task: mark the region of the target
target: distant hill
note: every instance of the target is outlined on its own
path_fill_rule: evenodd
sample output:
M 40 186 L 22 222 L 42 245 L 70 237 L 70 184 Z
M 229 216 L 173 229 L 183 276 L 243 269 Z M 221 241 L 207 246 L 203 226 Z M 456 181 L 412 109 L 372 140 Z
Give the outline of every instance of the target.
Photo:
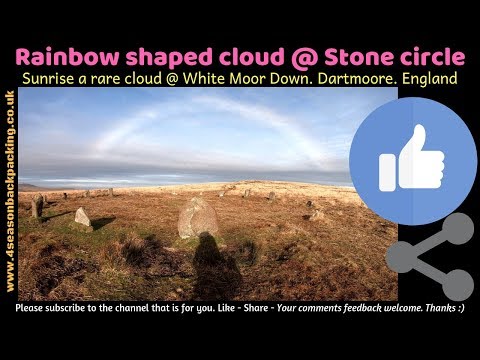
M 40 187 L 33 185 L 24 183 L 20 183 L 19 185 L 18 183 L 18 191 L 23 192 L 31 192 L 48 191 L 67 190 L 69 189 L 64 188 L 54 188 Z

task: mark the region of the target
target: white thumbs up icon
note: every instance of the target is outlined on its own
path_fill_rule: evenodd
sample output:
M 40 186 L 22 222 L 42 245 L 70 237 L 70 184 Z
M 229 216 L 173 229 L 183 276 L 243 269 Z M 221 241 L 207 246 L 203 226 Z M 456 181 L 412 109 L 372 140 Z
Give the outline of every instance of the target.
M 426 133 L 425 128 L 420 124 L 416 124 L 413 135 L 401 151 L 399 156 L 398 173 L 398 182 L 400 187 L 406 189 L 437 189 L 441 187 L 441 180 L 443 177 L 444 161 L 444 153 L 441 151 L 422 151 L 426 138 Z M 393 154 L 381 154 L 379 157 L 379 190 L 383 192 L 391 192 L 396 190 L 396 156 Z

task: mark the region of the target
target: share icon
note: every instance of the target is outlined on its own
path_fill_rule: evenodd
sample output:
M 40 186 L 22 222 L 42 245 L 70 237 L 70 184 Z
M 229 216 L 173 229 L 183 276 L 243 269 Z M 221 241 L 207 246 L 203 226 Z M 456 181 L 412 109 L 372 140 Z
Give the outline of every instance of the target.
M 472 237 L 474 233 L 474 225 L 472 220 L 466 215 L 462 213 L 453 213 L 446 218 L 443 223 L 442 230 L 421 242 L 416 245 L 412 245 L 404 241 L 399 241 L 390 246 L 386 255 L 386 261 L 389 268 L 398 273 L 406 273 L 413 269 L 441 284 L 445 295 L 452 301 L 463 301 L 469 298 L 474 289 L 474 280 L 468 272 L 458 269 L 445 273 L 418 258 L 422 254 L 447 241 L 455 245 L 459 245 L 467 243 Z

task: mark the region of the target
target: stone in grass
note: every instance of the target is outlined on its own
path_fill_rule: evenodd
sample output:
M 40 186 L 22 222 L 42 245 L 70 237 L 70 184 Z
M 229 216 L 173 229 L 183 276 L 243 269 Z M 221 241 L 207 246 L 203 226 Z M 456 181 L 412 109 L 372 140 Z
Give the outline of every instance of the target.
M 91 226 L 91 222 L 84 208 L 82 207 L 81 207 L 76 211 L 75 218 L 75 222 L 82 224 L 86 226 Z
M 32 211 L 32 217 L 35 218 L 41 218 L 42 216 L 42 214 L 44 202 L 43 196 L 41 194 L 37 194 L 33 197 L 32 202 L 32 207 L 31 205 Z
M 250 189 L 246 189 L 244 193 L 244 196 L 242 197 L 246 198 L 250 196 L 251 192 L 251 191 Z
M 274 201 L 275 199 L 275 194 L 273 191 L 269 193 L 268 200 L 270 201 Z
M 80 207 L 76 212 L 75 217 L 75 222 L 73 225 L 74 228 L 81 231 L 87 232 L 91 232 L 93 231 L 93 227 L 91 226 L 91 222 L 84 208 Z
M 325 216 L 323 212 L 320 211 L 320 209 L 316 209 L 312 215 L 310 216 L 309 220 L 312 221 L 318 221 L 324 219 Z
M 306 206 L 310 208 L 314 206 L 314 202 L 310 200 L 308 202 L 307 200 Z
M 109 188 L 108 190 L 108 194 L 111 198 L 112 197 L 114 196 L 113 192 L 113 188 Z
M 184 239 L 191 237 L 198 237 L 201 233 L 206 232 L 210 233 L 213 236 L 217 235 L 219 230 L 217 216 L 215 209 L 203 199 L 196 197 L 194 197 L 184 205 L 180 212 L 178 224 L 178 231 L 181 238 Z
M 220 191 L 218 194 L 219 197 L 224 197 L 225 193 L 225 191 Z

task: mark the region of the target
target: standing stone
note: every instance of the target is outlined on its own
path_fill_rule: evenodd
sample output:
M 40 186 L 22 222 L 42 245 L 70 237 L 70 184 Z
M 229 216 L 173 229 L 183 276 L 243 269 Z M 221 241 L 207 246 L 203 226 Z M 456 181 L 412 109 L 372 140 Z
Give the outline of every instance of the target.
M 63 193 L 63 199 L 66 200 L 67 200 L 67 193 Z
M 84 208 L 82 207 L 81 207 L 76 211 L 75 218 L 75 222 L 82 224 L 88 227 L 91 226 L 91 222 Z
M 111 197 L 115 196 L 113 194 L 113 188 L 109 188 L 108 191 L 108 195 Z
M 268 198 L 269 201 L 274 201 L 275 199 L 275 194 L 274 192 L 270 192 Z
M 44 204 L 48 204 L 47 197 L 46 195 L 43 195 L 43 202 Z
M 219 197 L 224 197 L 225 193 L 225 191 L 220 191 L 218 194 Z
M 250 196 L 251 190 L 252 189 L 249 189 L 245 190 L 244 194 L 244 198 L 246 198 Z
M 314 206 L 314 205 L 313 201 L 309 201 L 311 200 L 307 201 L 306 206 L 310 208 Z
M 180 212 L 178 224 L 178 231 L 181 238 L 184 239 L 191 237 L 198 237 L 201 233 L 206 232 L 210 233 L 213 236 L 217 234 L 219 229 L 218 226 L 217 214 L 214 208 L 204 200 L 200 198 L 194 197 L 184 205 Z
M 89 190 L 85 191 L 84 196 L 84 197 L 89 198 L 90 196 L 90 192 Z
M 37 194 L 33 197 L 32 202 L 32 217 L 36 218 L 40 218 L 42 216 L 43 206 L 43 197 L 41 194 Z

